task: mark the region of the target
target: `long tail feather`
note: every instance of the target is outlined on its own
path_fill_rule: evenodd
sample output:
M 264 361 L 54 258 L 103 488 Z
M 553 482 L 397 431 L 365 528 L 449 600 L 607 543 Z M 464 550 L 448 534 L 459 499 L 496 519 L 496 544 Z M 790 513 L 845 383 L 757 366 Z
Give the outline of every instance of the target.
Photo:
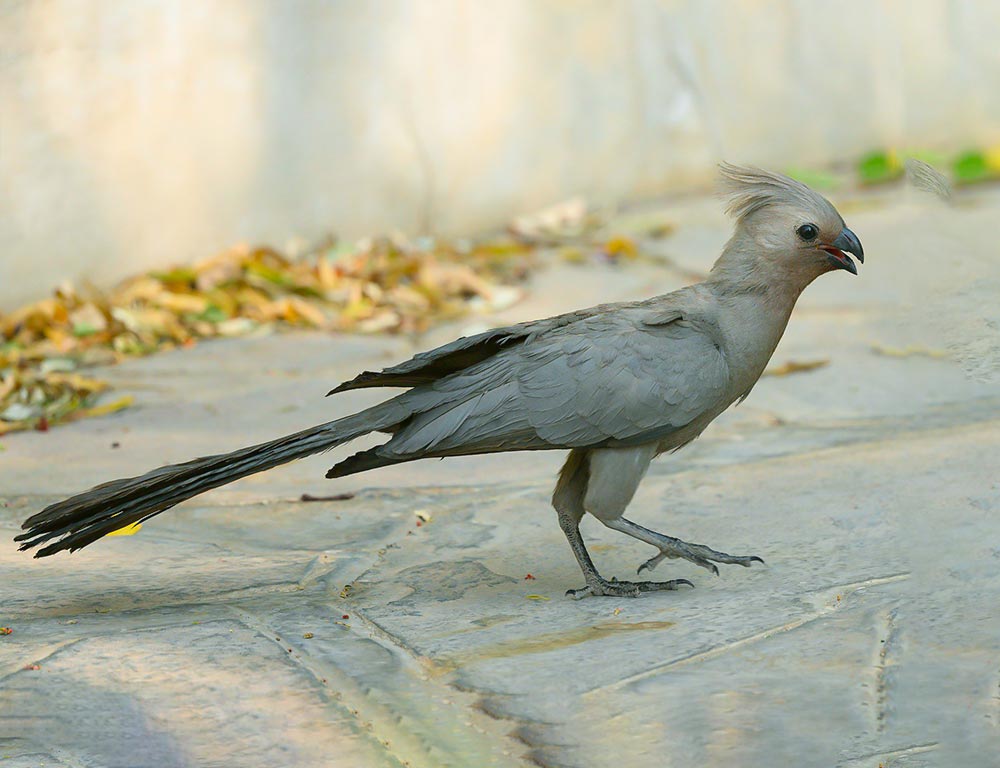
M 140 476 L 112 481 L 51 505 L 26 520 L 21 527 L 26 531 L 15 537 L 24 551 L 54 539 L 58 540 L 38 550 L 34 557 L 44 557 L 63 550 L 75 551 L 112 532 L 134 523 L 143 521 L 203 492 L 291 461 L 324 451 L 373 431 L 387 429 L 407 416 L 395 402 L 391 401 L 354 415 L 277 439 L 224 454 L 203 457 L 179 464 L 160 467 Z

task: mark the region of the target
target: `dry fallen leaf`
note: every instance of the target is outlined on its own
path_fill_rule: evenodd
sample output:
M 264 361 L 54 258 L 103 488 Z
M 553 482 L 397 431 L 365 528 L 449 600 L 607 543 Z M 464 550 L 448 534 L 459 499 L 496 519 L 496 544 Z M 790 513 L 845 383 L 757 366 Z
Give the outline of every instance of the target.
M 503 238 L 479 242 L 411 241 L 398 238 L 367 238 L 350 248 L 327 242 L 320 250 L 295 259 L 268 247 L 238 246 L 198 263 L 132 277 L 104 294 L 61 285 L 51 297 L 0 316 L 0 434 L 46 427 L 79 418 L 104 416 L 132 405 L 130 396 L 99 404 L 96 400 L 108 385 L 73 372 L 79 369 L 192 344 L 203 338 L 244 336 L 297 327 L 370 333 L 422 331 L 437 322 L 472 311 L 505 307 L 519 299 L 522 293 L 509 285 L 523 280 L 533 266 L 535 246 Z
M 131 406 L 134 402 L 134 396 L 124 396 L 112 402 L 89 408 L 82 409 L 71 415 L 71 418 L 80 418 L 102 416 L 122 410 Z
M 818 359 L 820 360 L 801 361 L 790 360 L 780 365 L 769 368 L 765 370 L 762 376 L 784 376 L 796 373 L 811 371 L 827 366 L 831 362 L 827 359 Z
M 503 310 L 523 298 L 519 285 L 537 264 L 537 250 L 548 240 L 563 242 L 588 235 L 609 259 L 632 259 L 637 246 L 630 238 L 594 234 L 601 223 L 582 200 L 572 200 L 513 225 L 514 237 L 501 236 L 479 240 L 407 239 L 401 236 L 366 238 L 352 245 L 329 240 L 295 258 L 270 247 L 239 245 L 197 263 L 134 276 L 104 293 L 61 284 L 50 297 L 0 316 L 0 435 L 114 413 L 133 404 L 129 397 L 97 403 L 107 384 L 79 374 L 79 369 L 192 345 L 202 339 L 264 334 L 294 327 L 367 333 L 420 333 L 434 324 L 470 313 Z
M 881 356 L 905 358 L 905 357 L 920 356 L 936 359 L 943 359 L 948 357 L 949 353 L 945 350 L 928 348 L 918 345 L 911 345 L 904 347 L 895 347 L 876 343 L 871 346 L 872 351 Z
M 605 243 L 603 250 L 606 257 L 611 261 L 628 260 L 632 260 L 636 258 L 638 254 L 638 245 L 630 238 L 622 236 L 614 236 Z

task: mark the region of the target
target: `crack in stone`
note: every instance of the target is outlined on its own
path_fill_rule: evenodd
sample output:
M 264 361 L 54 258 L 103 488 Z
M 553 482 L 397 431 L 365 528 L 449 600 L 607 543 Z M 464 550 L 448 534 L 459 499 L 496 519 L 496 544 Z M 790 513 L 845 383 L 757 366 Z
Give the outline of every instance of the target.
M 63 651 L 89 639 L 82 637 L 64 641 L 58 644 L 51 650 L 43 656 L 34 659 L 27 664 L 35 664 L 42 666 L 55 657 Z M 0 677 L 0 685 L 5 683 L 16 675 L 24 671 L 24 664 Z
M 582 695 L 586 697 L 619 689 L 640 681 L 660 674 L 670 669 L 709 660 L 741 648 L 767 639 L 773 636 L 794 630 L 817 621 L 836 611 L 839 602 L 832 602 L 833 596 L 842 593 L 851 594 L 867 587 L 902 581 L 909 578 L 910 573 L 900 573 L 881 577 L 876 577 L 855 582 L 827 587 L 820 590 L 831 599 L 819 600 L 820 606 L 815 612 L 783 624 L 767 628 L 751 635 L 726 642 L 720 645 L 659 664 L 645 670 L 610 683 L 597 686 L 584 691 Z
M 375 698 L 347 673 L 335 664 L 313 658 L 296 646 L 286 657 L 306 672 L 344 708 L 350 713 L 362 732 L 366 733 L 380 744 L 390 756 L 402 766 L 427 766 L 433 768 L 443 764 L 459 764 L 441 760 L 441 753 L 455 748 L 452 742 L 448 748 L 417 730 L 407 726 L 407 721 L 415 715 L 404 707 L 398 709 Z M 464 722 L 460 740 L 481 742 L 483 754 L 495 753 L 501 742 L 510 739 L 509 735 L 490 732 L 467 719 L 461 722 L 457 719 L 445 723 L 433 718 L 425 717 L 422 722 L 434 733 L 444 727 L 453 741 L 460 724 Z M 250 611 L 234 608 L 232 612 L 240 623 L 278 645 L 285 651 L 296 643 L 287 640 L 277 641 L 276 637 L 287 636 Z M 402 656 L 405 672 L 413 674 L 418 683 L 426 682 L 426 660 L 395 641 L 386 649 L 398 659 Z M 357 623 L 371 629 L 373 623 L 362 618 L 353 607 L 351 616 L 359 621 L 348 628 L 352 636 L 363 641 L 372 641 L 385 648 L 384 636 L 393 637 L 379 628 L 369 634 L 359 631 Z M 461 703 L 450 701 L 452 695 L 447 693 L 442 704 L 462 711 Z M 434 692 L 421 685 L 421 699 L 425 696 L 434 701 Z M 460 694 L 457 689 L 447 685 L 447 690 Z M 451 756 L 461 761 L 461 752 Z
M 312 559 L 304 570 L 303 574 L 295 584 L 302 590 L 312 585 L 335 570 L 336 566 L 336 558 L 331 556 L 330 552 L 322 552 Z
M 91 768 L 95 764 L 91 762 L 81 762 L 75 755 L 62 748 L 49 745 L 41 745 L 33 739 L 22 737 L 0 737 L 0 751 L 4 752 L 0 760 L 7 760 L 13 758 L 24 760 L 35 759 L 40 766 L 49 765 L 48 759 L 56 759 L 63 768 Z
M 890 655 L 894 648 L 897 637 L 897 628 L 894 620 L 898 610 L 894 608 L 881 617 L 882 625 L 878 634 L 882 636 L 880 640 L 878 636 L 874 655 L 875 683 L 873 692 L 875 701 L 874 711 L 876 730 L 880 733 L 884 732 L 888 716 L 891 709 L 890 703 L 891 693 L 889 674 L 889 668 L 895 663 Z
M 390 758 L 401 768 L 411 765 L 411 761 L 400 756 L 389 744 L 404 741 L 400 734 L 394 733 L 392 739 L 384 738 L 376 732 L 373 719 L 361 714 L 360 708 L 348 704 L 345 700 L 349 697 L 357 701 L 366 701 L 365 694 L 352 679 L 334 665 L 325 664 L 308 656 L 299 649 L 288 654 L 288 645 L 277 638 L 287 634 L 278 630 L 250 611 L 230 606 L 230 613 L 240 624 L 255 632 L 270 643 L 277 645 L 284 653 L 285 658 L 312 678 L 324 698 L 346 711 L 356 725 L 356 730 L 359 737 L 371 739 Z M 329 678 L 335 678 L 333 687 L 328 682 Z M 383 715 L 382 721 L 387 722 Z
M 927 743 L 907 746 L 887 751 L 874 752 L 850 758 L 837 764 L 838 768 L 866 768 L 875 760 L 884 761 L 932 751 L 939 747 L 939 742 L 929 742 Z

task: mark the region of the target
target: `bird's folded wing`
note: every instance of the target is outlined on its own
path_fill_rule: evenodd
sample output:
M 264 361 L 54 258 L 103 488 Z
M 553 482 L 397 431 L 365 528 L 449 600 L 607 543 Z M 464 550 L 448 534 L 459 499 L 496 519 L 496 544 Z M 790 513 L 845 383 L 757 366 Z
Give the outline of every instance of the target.
M 534 338 L 412 393 L 416 414 L 381 451 L 384 455 L 445 455 L 502 450 L 633 445 L 660 439 L 716 407 L 725 397 L 729 375 L 724 357 L 705 328 L 678 315 L 674 321 L 656 325 L 644 322 L 649 312 L 636 307 L 592 316 Z
M 596 445 L 627 445 L 651 441 L 686 425 L 711 408 L 725 395 L 729 374 L 722 354 L 705 331 L 680 319 L 663 326 L 650 326 L 627 315 L 581 323 L 568 337 L 550 348 L 523 346 L 516 370 L 519 394 L 528 419 L 538 436 L 548 443 L 573 447 Z

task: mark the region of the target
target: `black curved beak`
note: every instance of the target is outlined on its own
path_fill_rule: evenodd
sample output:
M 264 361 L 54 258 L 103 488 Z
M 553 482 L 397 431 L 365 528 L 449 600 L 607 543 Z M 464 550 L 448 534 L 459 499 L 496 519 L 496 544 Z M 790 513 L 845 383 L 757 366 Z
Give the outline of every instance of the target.
M 864 263 L 864 251 L 859 239 L 851 230 L 845 227 L 834 241 L 830 244 L 821 244 L 817 247 L 827 253 L 829 262 L 836 268 L 846 270 L 856 275 L 858 274 L 856 264 L 845 254 L 849 253 L 855 256 L 859 262 Z

